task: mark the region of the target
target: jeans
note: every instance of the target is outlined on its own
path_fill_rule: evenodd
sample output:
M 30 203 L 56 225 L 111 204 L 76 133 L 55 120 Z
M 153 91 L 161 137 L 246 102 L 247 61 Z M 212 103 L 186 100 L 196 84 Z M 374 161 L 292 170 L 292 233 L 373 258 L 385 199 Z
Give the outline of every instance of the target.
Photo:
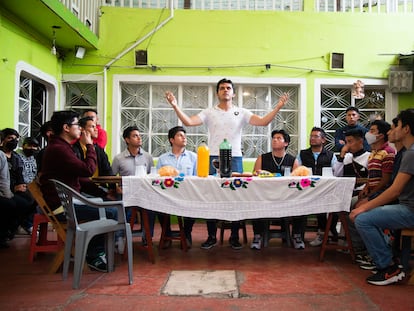
M 367 249 L 378 269 L 383 269 L 389 266 L 392 262 L 393 253 L 391 248 L 384 239 L 383 230 L 386 229 L 394 230 L 398 229 L 414 227 L 414 209 L 401 204 L 397 204 L 393 205 L 386 205 L 375 208 L 367 212 L 358 215 L 355 220 L 355 225 L 360 235 L 364 242 Z
M 242 157 L 232 157 L 232 172 L 238 172 L 242 173 L 243 171 L 243 166 Z M 218 220 L 208 220 L 206 221 L 208 233 L 209 236 L 214 237 L 216 236 L 217 229 L 216 222 Z M 238 240 L 238 234 L 240 225 L 239 221 L 232 223 L 231 233 L 231 237 L 237 238 Z M 219 159 L 219 157 L 217 156 L 210 156 L 210 163 L 209 174 L 211 175 L 215 175 L 216 173 L 215 169 L 211 162 L 214 159 Z
M 99 213 L 98 208 L 93 207 L 85 205 L 74 204 L 78 221 L 90 221 L 99 219 Z M 101 253 L 105 251 L 105 240 L 103 235 L 98 235 L 94 237 L 90 241 L 87 252 L 87 257 L 91 259 L 95 258 Z M 115 208 L 105 208 L 107 219 L 113 219 L 118 220 L 118 210 Z M 115 234 L 115 240 L 119 237 L 123 236 L 123 231 L 116 231 Z
M 232 157 L 232 172 L 237 172 L 242 173 L 243 171 L 243 158 L 241 157 Z M 219 158 L 218 156 L 210 156 L 210 162 L 209 171 L 209 175 L 215 175 L 216 173 L 216 171 L 212 163 L 212 160 L 216 159 L 220 159 Z

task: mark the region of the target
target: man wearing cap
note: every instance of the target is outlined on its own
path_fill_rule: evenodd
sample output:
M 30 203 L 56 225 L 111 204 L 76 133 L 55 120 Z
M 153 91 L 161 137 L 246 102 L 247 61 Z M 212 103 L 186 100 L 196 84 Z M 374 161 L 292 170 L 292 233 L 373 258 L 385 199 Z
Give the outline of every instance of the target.
M 345 118 L 347 125 L 337 129 L 335 133 L 335 148 L 337 152 L 341 152 L 342 148 L 346 144 L 345 139 L 345 133 L 349 131 L 349 130 L 353 130 L 357 129 L 362 131 L 364 135 L 368 132 L 368 129 L 362 125 L 358 122 L 360 118 L 360 113 L 358 107 L 351 106 L 346 109 L 346 114 Z M 370 146 L 364 137 L 364 150 L 369 151 L 371 150 Z

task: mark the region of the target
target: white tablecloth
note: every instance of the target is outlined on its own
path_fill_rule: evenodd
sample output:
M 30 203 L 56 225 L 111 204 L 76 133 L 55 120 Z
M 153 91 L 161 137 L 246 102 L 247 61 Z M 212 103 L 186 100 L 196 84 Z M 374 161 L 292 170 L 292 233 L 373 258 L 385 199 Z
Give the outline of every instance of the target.
M 125 206 L 139 206 L 149 210 L 157 211 L 175 215 L 206 219 L 219 219 L 233 221 L 246 219 L 265 218 L 274 218 L 322 213 L 328 212 L 349 211 L 352 194 L 356 178 L 344 178 L 313 176 L 307 177 L 231 178 L 217 178 L 213 177 L 201 178 L 193 176 L 175 179 L 170 178 L 144 177 L 127 176 L 122 178 L 123 198 Z

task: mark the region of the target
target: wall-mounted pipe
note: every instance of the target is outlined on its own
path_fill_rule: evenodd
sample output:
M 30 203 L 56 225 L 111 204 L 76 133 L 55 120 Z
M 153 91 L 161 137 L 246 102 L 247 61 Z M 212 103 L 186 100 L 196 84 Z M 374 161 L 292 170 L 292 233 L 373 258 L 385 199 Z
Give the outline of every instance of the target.
M 169 17 L 148 33 L 146 35 L 139 39 L 130 46 L 120 53 L 113 59 L 107 63 L 104 67 L 103 72 L 103 84 L 104 92 L 103 96 L 104 114 L 104 119 L 106 123 L 107 109 L 107 101 L 108 103 L 107 94 L 107 70 L 116 62 L 148 38 L 150 37 L 167 24 L 171 20 L 173 19 L 174 15 L 174 0 L 170 0 L 170 13 Z M 102 125 L 105 126 L 105 124 Z

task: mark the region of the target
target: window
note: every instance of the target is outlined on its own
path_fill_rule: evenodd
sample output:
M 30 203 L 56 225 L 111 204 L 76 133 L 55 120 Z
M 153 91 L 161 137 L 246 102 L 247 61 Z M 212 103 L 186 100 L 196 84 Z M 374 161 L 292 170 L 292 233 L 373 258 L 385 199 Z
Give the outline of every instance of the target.
M 335 152 L 334 134 L 337 129 L 346 125 L 345 118 L 346 114 L 345 110 L 351 106 L 356 106 L 360 112 L 360 121 L 364 126 L 368 126 L 370 122 L 376 118 L 380 118 L 385 119 L 386 115 L 385 97 L 386 98 L 385 86 L 370 86 L 365 85 L 365 97 L 362 99 L 355 99 L 351 97 L 351 88 L 347 87 L 323 86 L 321 89 L 321 112 L 320 116 L 321 126 L 327 133 L 327 139 L 326 148 Z
M 119 115 L 119 126 L 113 126 L 120 129 L 118 134 L 119 142 L 115 145 L 114 156 L 126 147 L 122 138 L 122 131 L 129 126 L 137 125 L 143 137 L 143 148 L 156 158 L 163 153 L 170 150 L 167 134 L 170 128 L 181 124 L 174 111 L 165 99 L 165 91 L 172 91 L 175 95 L 182 110 L 189 115 L 196 114 L 205 108 L 210 107 L 216 104 L 216 83 L 190 82 L 167 83 L 154 81 L 150 82 L 125 81 L 119 80 L 120 104 L 114 110 L 114 116 Z M 285 92 L 290 93 L 290 100 L 268 127 L 246 126 L 243 131 L 242 146 L 245 159 L 251 158 L 255 159 L 258 155 L 270 151 L 270 134 L 273 129 L 284 129 L 291 135 L 292 139 L 288 152 L 295 155 L 298 149 L 299 125 L 299 84 L 287 85 L 272 83 L 239 83 L 237 79 L 233 79 L 236 89 L 236 95 L 233 104 L 246 108 L 259 115 L 266 115 L 276 104 L 280 96 Z M 188 149 L 194 151 L 201 141 L 207 139 L 207 128 L 202 125 L 195 127 L 187 127 Z M 177 81 L 173 77 L 168 81 Z
M 80 113 L 82 113 L 85 109 L 90 108 L 97 110 L 97 82 L 71 82 L 69 83 L 65 83 L 66 99 L 65 105 L 65 109 L 72 109 Z

